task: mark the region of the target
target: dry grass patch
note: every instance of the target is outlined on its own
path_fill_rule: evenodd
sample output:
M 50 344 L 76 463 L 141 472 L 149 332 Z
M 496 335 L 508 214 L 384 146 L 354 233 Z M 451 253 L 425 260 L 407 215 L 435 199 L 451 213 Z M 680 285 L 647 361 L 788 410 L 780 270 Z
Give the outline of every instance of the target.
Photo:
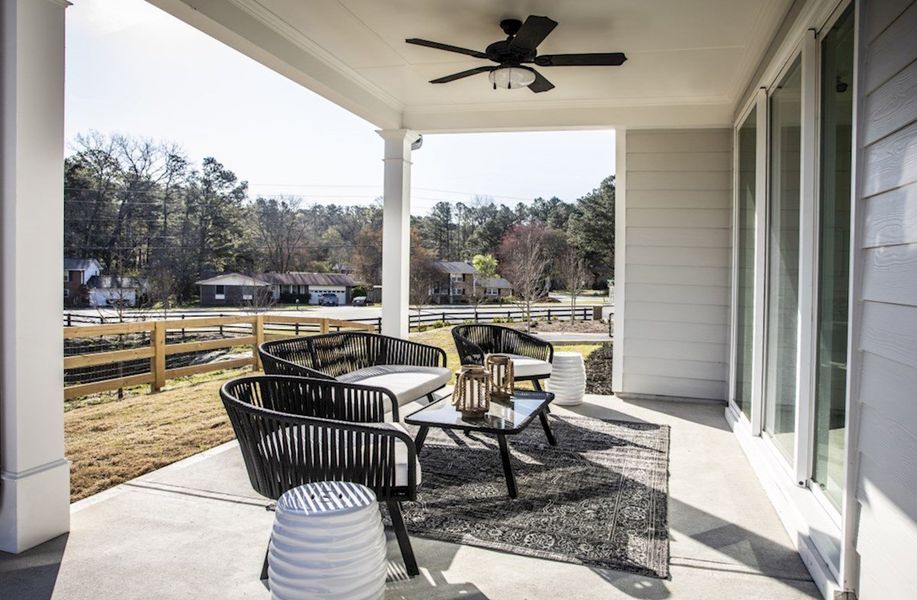
M 219 387 L 232 374 L 224 374 L 223 378 L 179 387 L 156 394 L 146 394 L 70 410 L 65 415 L 65 436 L 67 457 L 72 461 L 71 476 L 71 501 L 78 500 L 233 439 L 234 435 L 218 394 Z
M 453 384 L 455 379 L 455 374 L 462 366 L 451 333 L 451 327 L 444 327 L 433 330 L 428 330 L 423 332 L 410 334 L 410 340 L 439 347 L 446 351 L 447 358 L 447 366 L 453 370 Z M 585 360 L 591 353 L 600 348 L 600 344 L 573 344 L 569 345 L 555 345 L 555 351 L 563 351 L 578 352 L 582 354 Z M 522 381 L 521 388 L 530 388 L 532 384 Z

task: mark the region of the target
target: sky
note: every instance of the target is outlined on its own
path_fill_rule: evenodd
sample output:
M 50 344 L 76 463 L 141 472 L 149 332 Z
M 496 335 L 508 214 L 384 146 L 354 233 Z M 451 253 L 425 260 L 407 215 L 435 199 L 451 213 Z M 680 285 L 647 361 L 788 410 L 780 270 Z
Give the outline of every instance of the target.
M 77 134 L 94 130 L 107 134 L 117 133 L 179 144 L 198 166 L 204 156 L 213 156 L 249 184 L 251 196 L 298 195 L 306 203 L 366 204 L 382 194 L 382 142 L 373 125 L 141 0 L 75 0 L 67 10 L 66 134 L 69 145 Z M 512 205 L 542 196 L 572 201 L 593 189 L 614 170 L 614 131 L 568 131 L 425 135 L 423 147 L 412 155 L 412 214 L 425 214 L 437 201 L 468 202 L 478 195 Z

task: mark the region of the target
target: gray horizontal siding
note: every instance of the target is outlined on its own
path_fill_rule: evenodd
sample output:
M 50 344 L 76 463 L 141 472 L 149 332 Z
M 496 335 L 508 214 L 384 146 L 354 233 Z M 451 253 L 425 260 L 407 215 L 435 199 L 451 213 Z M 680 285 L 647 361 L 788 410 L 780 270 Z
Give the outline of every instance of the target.
M 862 271 L 862 288 L 854 291 L 862 309 L 859 337 L 855 346 L 861 353 L 859 396 L 858 474 L 855 489 L 860 508 L 855 547 L 860 558 L 859 589 L 860 600 L 917 598 L 917 570 L 913 569 L 917 536 L 917 319 L 917 60 L 917 2 L 902 0 L 864 3 L 861 35 L 864 57 L 860 107 L 861 188 L 858 200 L 863 212 L 863 242 L 859 258 Z
M 622 392 L 628 393 L 725 400 L 728 348 L 730 238 L 732 161 L 731 146 L 732 135 L 730 130 L 685 130 L 681 131 L 631 131 L 626 133 L 625 222 L 625 290 Z

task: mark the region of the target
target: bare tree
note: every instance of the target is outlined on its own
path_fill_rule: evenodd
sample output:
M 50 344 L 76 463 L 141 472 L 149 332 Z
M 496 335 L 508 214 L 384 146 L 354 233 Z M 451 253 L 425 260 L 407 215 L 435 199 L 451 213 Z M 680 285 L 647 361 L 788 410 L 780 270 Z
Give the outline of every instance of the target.
M 285 272 L 290 271 L 306 235 L 307 227 L 300 210 L 301 200 L 296 197 L 273 199 L 258 198 L 255 203 L 257 241 L 265 257 L 265 265 L 267 271 Z
M 242 296 L 240 308 L 254 314 L 262 313 L 273 307 L 277 303 L 271 285 L 256 285 L 253 281 L 252 285 L 242 286 Z
M 486 286 L 482 284 L 481 279 L 492 279 L 498 277 L 497 272 L 498 260 L 492 255 L 488 254 L 486 255 L 478 254 L 473 257 L 472 264 L 475 270 L 472 287 L 471 298 L 475 312 L 475 320 L 477 320 L 477 312 L 480 305 L 487 299 L 486 290 Z
M 504 273 L 512 284 L 517 295 L 522 301 L 525 307 L 527 331 L 531 326 L 531 304 L 543 295 L 545 275 L 549 262 L 545 255 L 543 246 L 544 238 L 544 228 L 536 225 L 521 225 L 513 228 L 501 244 L 501 256 L 503 256 Z
M 561 267 L 563 276 L 565 280 L 567 289 L 570 293 L 571 313 L 571 321 L 575 321 L 576 298 L 586 287 L 590 283 L 591 274 L 588 268 L 585 260 L 580 253 L 572 249 L 561 260 Z
M 416 307 L 419 325 L 422 306 L 428 302 L 432 294 L 432 289 L 440 275 L 434 266 L 435 256 L 432 251 L 420 245 L 420 236 L 412 230 L 411 243 L 409 301 Z

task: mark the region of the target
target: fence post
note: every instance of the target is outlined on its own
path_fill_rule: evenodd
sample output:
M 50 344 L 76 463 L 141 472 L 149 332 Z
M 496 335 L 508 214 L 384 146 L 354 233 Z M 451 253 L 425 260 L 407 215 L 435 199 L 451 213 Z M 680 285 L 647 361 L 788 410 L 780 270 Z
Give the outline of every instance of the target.
M 328 318 L 326 317 L 321 319 L 320 324 L 320 333 L 324 334 L 329 332 L 329 325 Z
M 255 340 L 253 347 L 253 370 L 260 371 L 262 367 L 260 357 L 257 349 L 264 340 L 264 315 L 257 315 L 254 319 L 253 325 Z
M 158 392 L 165 386 L 165 378 L 166 356 L 165 352 L 166 336 L 165 321 L 155 321 L 152 340 L 154 354 L 152 360 L 153 381 L 151 385 L 151 392 Z

